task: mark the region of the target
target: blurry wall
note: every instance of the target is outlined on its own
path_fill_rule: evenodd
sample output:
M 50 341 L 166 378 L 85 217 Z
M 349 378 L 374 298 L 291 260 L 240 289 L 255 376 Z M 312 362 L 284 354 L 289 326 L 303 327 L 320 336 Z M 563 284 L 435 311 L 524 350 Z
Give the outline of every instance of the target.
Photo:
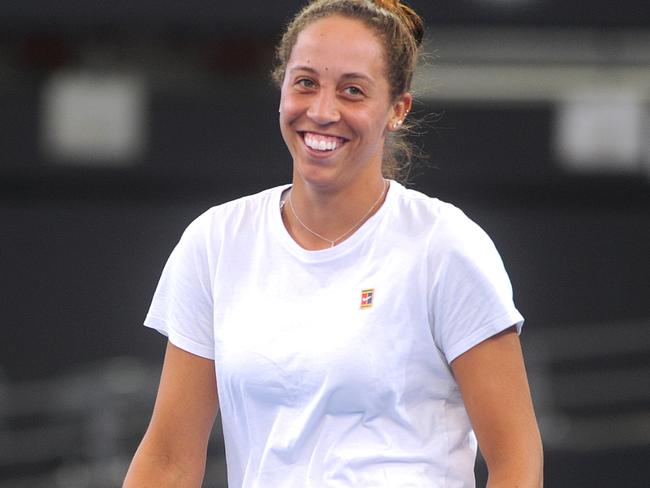
M 162 338 L 140 326 L 164 262 L 187 223 L 209 206 L 290 180 L 291 163 L 277 128 L 278 93 L 268 80 L 273 48 L 283 23 L 301 2 L 182 2 L 98 2 L 26 0 L 0 3 L 0 325 L 0 486 L 116 486 L 148 419 L 164 344 Z M 429 160 L 414 178 L 413 187 L 459 205 L 491 234 L 509 270 L 518 304 L 528 320 L 523 338 L 546 447 L 548 486 L 641 486 L 650 474 L 645 460 L 650 452 L 650 354 L 650 26 L 643 2 L 591 2 L 467 0 L 451 2 L 410 2 L 428 20 L 428 52 L 416 85 L 416 115 L 424 121 L 418 141 Z M 223 485 L 223 456 L 216 431 L 208 485 Z

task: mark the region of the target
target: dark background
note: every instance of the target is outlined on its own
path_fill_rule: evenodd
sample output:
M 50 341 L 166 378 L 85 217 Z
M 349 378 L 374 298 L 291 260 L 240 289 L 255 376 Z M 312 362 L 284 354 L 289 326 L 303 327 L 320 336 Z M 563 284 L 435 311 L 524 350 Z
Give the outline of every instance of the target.
M 0 3 L 0 486 L 116 486 L 148 420 L 165 339 L 140 326 L 164 262 L 186 225 L 207 207 L 290 180 L 291 162 L 277 128 L 278 93 L 269 80 L 273 49 L 285 21 L 302 2 L 237 2 L 149 0 L 107 2 L 26 0 Z M 650 145 L 647 138 L 636 170 L 617 170 L 617 162 L 579 171 L 566 167 L 554 147 L 559 102 L 551 97 L 445 97 L 445 85 L 438 96 L 419 97 L 416 114 L 423 122 L 422 135 L 415 139 L 428 157 L 411 186 L 460 206 L 491 235 L 502 255 L 514 286 L 516 302 L 527 319 L 523 342 L 546 446 L 546 486 L 647 486 L 650 445 Z M 646 2 L 472 1 L 411 1 L 426 20 L 434 50 L 437 33 L 487 33 L 498 40 L 503 32 L 552 38 L 556 31 L 590 45 L 588 59 L 544 59 L 544 63 L 562 67 L 600 63 L 649 71 L 648 57 L 630 55 L 615 42 L 630 38 L 642 45 L 650 39 L 650 15 Z M 43 89 L 57 72 L 137 73 L 146 85 L 146 144 L 142 154 L 118 165 L 103 161 L 56 162 L 42 146 Z M 205 486 L 223 486 L 222 454 L 217 427 Z M 440 66 L 494 63 L 495 52 L 476 50 L 472 60 L 439 58 Z M 534 53 L 520 53 L 506 63 L 524 67 L 541 63 Z M 645 109 L 644 135 L 650 135 L 650 86 L 638 101 Z M 477 471 L 481 481 L 485 474 L 480 462 Z

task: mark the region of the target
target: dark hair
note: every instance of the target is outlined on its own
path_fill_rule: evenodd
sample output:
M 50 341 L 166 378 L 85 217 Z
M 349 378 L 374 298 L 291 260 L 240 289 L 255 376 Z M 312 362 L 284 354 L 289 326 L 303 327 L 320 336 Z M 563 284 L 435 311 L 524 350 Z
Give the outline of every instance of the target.
M 320 19 L 334 15 L 339 15 L 359 20 L 374 31 L 383 44 L 385 62 L 392 100 L 409 91 L 416 66 L 424 33 L 424 22 L 413 9 L 397 0 L 313 0 L 300 10 L 288 25 L 281 40 L 276 49 L 276 65 L 272 73 L 273 80 L 278 87 L 282 86 L 288 61 L 299 34 L 310 24 Z M 384 150 L 382 170 L 385 177 L 404 181 L 408 176 L 413 150 L 405 135 L 409 128 L 409 124 L 403 124 L 400 132 L 388 133 Z

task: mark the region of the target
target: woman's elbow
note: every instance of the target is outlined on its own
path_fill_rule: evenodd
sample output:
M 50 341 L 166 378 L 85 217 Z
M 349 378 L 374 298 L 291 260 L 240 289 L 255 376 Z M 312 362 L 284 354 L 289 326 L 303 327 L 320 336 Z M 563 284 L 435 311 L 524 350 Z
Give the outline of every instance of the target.
M 138 449 L 127 472 L 122 488 L 141 488 L 154 487 L 158 488 L 173 487 L 201 487 L 205 471 L 205 458 L 178 457 L 164 452 L 147 449 L 147 445 L 141 445 Z
M 532 440 L 520 449 L 514 451 L 505 459 L 488 461 L 488 479 L 487 488 L 541 488 L 543 485 L 543 469 L 544 463 L 542 442 L 539 438 Z

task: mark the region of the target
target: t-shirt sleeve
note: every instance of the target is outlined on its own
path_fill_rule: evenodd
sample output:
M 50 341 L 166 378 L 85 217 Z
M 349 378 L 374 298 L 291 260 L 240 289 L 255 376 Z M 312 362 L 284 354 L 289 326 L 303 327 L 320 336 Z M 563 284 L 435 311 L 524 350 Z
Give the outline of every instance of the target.
M 437 275 L 432 293 L 433 317 L 433 333 L 436 344 L 443 352 L 449 363 L 466 351 L 490 337 L 512 326 L 520 333 L 524 321 L 523 317 L 514 305 L 512 287 L 501 258 L 492 241 L 486 233 L 459 210 L 454 208 L 448 214 L 435 231 L 439 245 L 434 254 L 437 265 Z
M 204 214 L 189 225 L 171 254 L 166 263 L 154 294 L 151 304 L 143 325 L 157 330 L 169 338 L 174 345 L 196 355 L 210 359 L 214 359 L 213 305 L 212 292 L 212 284 L 208 252 L 209 240 L 208 215 Z

